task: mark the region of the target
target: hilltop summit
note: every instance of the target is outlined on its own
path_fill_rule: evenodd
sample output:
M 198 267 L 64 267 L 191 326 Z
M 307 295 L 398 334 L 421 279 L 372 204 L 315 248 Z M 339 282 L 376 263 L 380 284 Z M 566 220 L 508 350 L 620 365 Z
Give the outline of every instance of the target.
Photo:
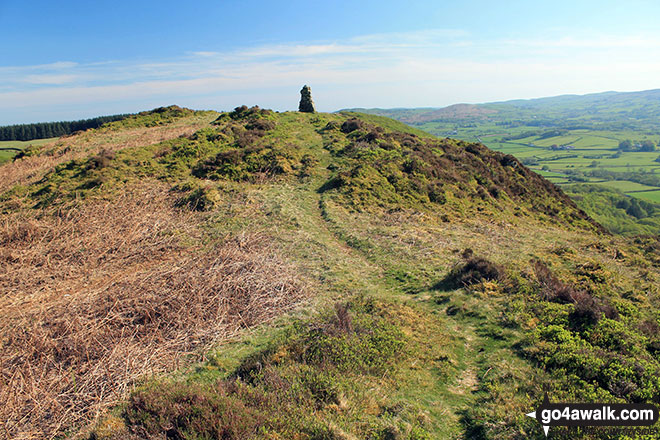
M 272 111 L 246 105 L 224 113 L 195 111 L 173 107 L 139 114 L 31 149 L 25 156 L 0 168 L 0 292 L 0 363 L 3 429 L 13 438 L 46 438 L 87 429 L 98 439 L 189 438 L 469 438 L 475 431 L 486 440 L 542 438 L 542 430 L 523 415 L 535 407 L 545 385 L 572 401 L 595 395 L 607 401 L 630 398 L 640 402 L 659 394 L 660 344 L 657 319 L 660 243 L 648 237 L 631 241 L 607 235 L 557 187 L 525 167 L 516 159 L 474 143 L 438 138 L 388 118 L 347 112 L 337 114 Z

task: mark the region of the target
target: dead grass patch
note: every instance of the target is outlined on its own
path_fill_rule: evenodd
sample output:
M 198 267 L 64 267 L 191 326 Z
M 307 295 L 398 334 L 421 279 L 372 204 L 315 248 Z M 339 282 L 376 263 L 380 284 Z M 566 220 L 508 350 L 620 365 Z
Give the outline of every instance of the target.
M 124 397 L 138 378 L 179 367 L 185 355 L 233 334 L 241 328 L 266 321 L 290 308 L 304 297 L 306 286 L 289 265 L 277 258 L 266 237 L 257 235 L 245 236 L 202 248 L 191 244 L 200 242 L 199 214 L 174 208 L 173 196 L 160 184 L 143 182 L 140 188 L 129 188 L 117 200 L 92 202 L 80 207 L 71 207 L 37 217 L 20 214 L 6 215 L 0 228 L 0 369 L 0 432 L 13 439 L 51 438 L 68 428 L 91 421 L 105 408 Z

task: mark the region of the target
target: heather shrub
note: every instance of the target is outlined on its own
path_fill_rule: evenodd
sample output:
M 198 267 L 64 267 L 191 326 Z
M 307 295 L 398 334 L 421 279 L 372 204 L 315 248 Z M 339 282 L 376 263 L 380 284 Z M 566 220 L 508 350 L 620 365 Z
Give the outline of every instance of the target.
M 89 159 L 87 163 L 87 170 L 95 170 L 104 168 L 110 165 L 111 161 L 115 158 L 115 153 L 111 151 L 103 149 L 99 154 Z
M 341 128 L 340 128 L 342 132 L 346 134 L 351 133 L 362 128 L 365 124 L 359 119 L 355 118 L 351 118 L 342 123 Z
M 136 434 L 146 433 L 148 438 L 159 438 L 160 432 L 167 438 L 183 439 L 190 438 L 212 438 L 232 440 L 246 440 L 253 438 L 266 419 L 257 406 L 248 406 L 222 382 L 217 383 L 210 386 L 192 383 L 176 382 L 168 384 L 164 384 L 138 391 L 131 396 L 124 414 L 127 423 Z
M 267 119 L 257 119 L 250 122 L 244 127 L 248 130 L 265 132 L 269 131 L 275 128 L 276 124 L 274 121 Z
M 272 177 L 285 174 L 291 174 L 303 167 L 301 153 L 297 149 L 286 146 L 251 146 L 246 148 L 230 149 L 219 153 L 214 157 L 201 161 L 193 167 L 192 174 L 197 177 L 217 180 L 223 178 L 238 181 L 256 181 L 264 177 Z
M 467 261 L 451 270 L 450 272 L 436 287 L 456 288 L 463 287 L 467 287 L 485 281 L 500 281 L 506 278 L 505 272 L 503 267 L 484 258 L 480 257 L 473 257 L 470 251 Z
M 616 319 L 619 312 L 603 299 L 595 298 L 585 290 L 576 289 L 572 286 L 559 280 L 545 264 L 538 260 L 535 260 L 533 265 L 541 295 L 544 300 L 574 304 L 575 306 L 571 318 L 573 325 L 579 328 L 596 324 L 600 318 L 604 316 L 610 319 Z

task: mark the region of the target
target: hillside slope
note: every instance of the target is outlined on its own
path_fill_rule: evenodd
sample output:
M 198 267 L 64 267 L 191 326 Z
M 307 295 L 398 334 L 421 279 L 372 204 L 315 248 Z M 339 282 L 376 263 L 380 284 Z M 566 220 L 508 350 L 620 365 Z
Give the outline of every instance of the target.
M 656 234 L 660 233 L 660 184 L 658 148 L 660 133 L 657 122 L 660 112 L 659 89 L 637 92 L 611 92 L 582 95 L 568 95 L 553 97 L 479 104 L 460 104 L 438 109 L 369 109 L 364 112 L 395 118 L 432 134 L 481 143 L 494 150 L 513 155 L 532 169 L 557 185 L 580 184 L 567 191 L 578 205 L 611 232 L 624 235 Z M 646 206 L 642 208 L 627 209 L 630 204 Z
M 516 159 L 475 144 L 432 137 L 389 119 L 357 114 L 302 114 L 241 107 L 230 113 L 198 112 L 177 108 L 159 109 L 61 140 L 2 167 L 0 253 L 2 260 L 0 308 L 2 430 L 10 438 L 89 437 L 100 439 L 148 438 L 309 439 L 544 438 L 540 426 L 523 414 L 535 408 L 547 388 L 554 400 L 658 401 L 660 362 L 658 299 L 660 244 L 655 238 L 630 241 L 608 235 L 555 186 L 527 169 Z

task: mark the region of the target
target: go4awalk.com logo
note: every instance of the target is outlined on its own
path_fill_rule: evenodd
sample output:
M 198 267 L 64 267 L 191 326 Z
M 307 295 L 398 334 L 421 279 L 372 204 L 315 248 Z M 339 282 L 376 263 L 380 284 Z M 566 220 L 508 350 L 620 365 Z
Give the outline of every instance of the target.
M 551 427 L 563 426 L 568 427 L 651 427 L 658 421 L 658 408 L 651 404 L 621 404 L 599 403 L 551 403 L 546 392 L 544 400 L 537 410 L 525 415 L 537 420 L 543 427 L 546 438 Z

